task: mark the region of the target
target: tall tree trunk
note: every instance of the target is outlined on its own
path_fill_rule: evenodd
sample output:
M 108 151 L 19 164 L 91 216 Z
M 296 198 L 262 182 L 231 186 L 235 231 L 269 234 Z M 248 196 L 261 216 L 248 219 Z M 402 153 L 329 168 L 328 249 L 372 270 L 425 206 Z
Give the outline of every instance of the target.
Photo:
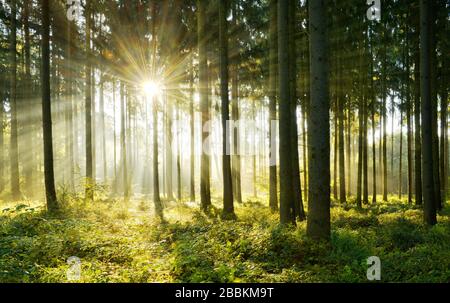
M 395 110 L 395 102 L 393 96 L 389 96 L 391 97 L 391 134 L 390 139 L 391 137 L 391 143 L 390 148 L 391 146 L 390 167 L 390 173 L 391 181 L 390 185 L 391 189 L 388 188 L 388 192 L 390 190 L 393 194 L 395 191 L 395 185 L 393 181 L 394 173 L 394 141 L 395 137 L 394 132 Z
M 384 43 L 383 48 L 382 78 L 382 101 L 383 99 L 382 112 L 383 129 L 382 142 L 382 151 L 383 183 L 383 201 L 387 201 L 387 195 L 388 191 L 387 184 L 387 130 L 386 107 L 387 89 L 386 78 L 386 67 L 387 63 L 386 56 L 387 40 L 385 37 L 383 40 Z M 382 35 L 386 35 L 386 32 Z
M 202 142 L 207 141 L 209 136 L 208 127 L 209 116 L 208 85 L 207 47 L 206 34 L 206 2 L 201 0 L 197 0 L 198 16 L 197 15 L 198 25 L 198 37 L 199 59 L 199 89 L 200 101 Z M 203 211 L 207 210 L 211 204 L 210 196 L 209 167 L 209 153 L 205 150 L 206 146 L 202 146 L 201 161 L 200 193 L 201 195 L 201 207 Z
M 159 184 L 158 158 L 158 117 L 157 100 L 154 96 L 152 101 L 153 115 L 153 199 L 155 210 L 155 212 L 161 219 L 163 215 L 163 210 L 161 201 L 160 197 Z
M 400 104 L 400 132 L 399 136 L 400 136 L 399 156 L 399 174 L 398 187 L 398 191 L 399 199 L 403 198 L 402 197 L 402 170 L 403 150 L 403 104 Z
M 17 11 L 17 7 L 16 0 L 11 0 L 11 22 L 10 45 L 11 66 L 10 71 L 10 101 L 11 123 L 10 146 L 11 183 L 11 192 L 13 200 L 19 200 L 21 196 L 20 190 L 19 171 L 19 158 L 18 141 L 17 98 L 17 58 L 16 54 L 17 34 L 17 23 L 16 19 Z
M 159 171 L 158 167 L 159 163 L 158 158 L 158 152 L 159 154 L 158 145 L 158 101 L 156 97 L 153 97 L 152 103 L 153 125 L 153 199 L 155 211 L 156 215 L 163 219 L 163 209 L 160 197 L 159 175 Z M 156 61 L 156 52 L 157 48 L 156 33 L 156 3 L 154 0 L 152 3 L 152 40 L 153 48 L 152 53 L 152 77 L 154 78 L 156 73 L 156 69 L 155 65 Z
M 279 85 L 279 121 L 280 143 L 279 149 L 280 157 L 280 221 L 282 224 L 295 223 L 295 219 L 292 207 L 292 202 L 294 198 L 293 191 L 293 182 L 292 178 L 293 174 L 292 168 L 291 137 L 291 104 L 289 78 L 289 19 L 289 0 L 278 0 L 278 55 Z
M 43 130 L 44 158 L 44 171 L 47 207 L 48 211 L 53 212 L 58 210 L 58 204 L 56 196 L 54 176 L 53 161 L 52 127 L 51 105 L 50 88 L 50 34 L 49 36 L 50 28 L 50 15 L 49 0 L 42 0 L 42 74 L 42 96 Z
M 334 141 L 333 148 L 334 146 L 333 159 L 333 197 L 336 202 L 338 199 L 337 195 L 338 195 L 337 185 L 338 161 L 338 148 L 339 144 L 338 139 L 339 139 L 338 132 L 338 101 L 337 96 L 335 93 L 334 104 Z
M 374 84 L 374 72 L 373 63 L 374 61 L 373 56 L 372 47 L 370 47 L 370 89 L 371 109 L 372 131 L 372 202 L 374 205 L 377 201 L 377 186 L 376 163 L 376 139 L 375 141 L 376 123 L 375 119 L 376 111 L 376 98 Z
M 375 115 L 376 111 L 375 106 L 375 97 L 373 93 L 371 95 L 372 97 L 371 103 L 372 111 L 371 109 L 372 118 L 371 116 L 372 124 L 372 176 L 372 203 L 374 204 L 376 203 L 377 193 L 377 185 L 376 164 L 376 142 L 375 138 L 376 126 Z M 371 89 L 373 90 L 373 83 Z
M 120 85 L 121 111 L 121 131 L 120 135 L 121 147 L 122 171 L 122 180 L 124 199 L 127 202 L 129 197 L 128 174 L 127 156 L 126 135 L 126 120 L 125 97 L 126 99 L 125 93 L 125 89 L 124 84 L 121 80 Z
M 441 98 L 441 108 L 440 125 L 441 129 L 440 152 L 440 167 L 441 177 L 442 199 L 444 203 L 447 201 L 447 197 L 448 193 L 447 189 L 448 181 L 448 127 L 447 123 L 448 117 L 448 73 L 447 75 L 448 67 L 448 56 L 444 55 L 448 52 L 448 42 L 445 47 L 443 47 L 442 65 L 441 84 L 441 90 L 440 94 Z M 446 32 L 448 32 L 448 22 L 446 22 L 445 25 Z
M 233 131 L 233 149 L 236 154 L 232 158 L 232 168 L 233 190 L 233 197 L 238 203 L 242 203 L 241 169 L 241 157 L 239 149 L 239 142 L 240 136 L 239 129 L 235 128 Z M 232 73 L 232 118 L 233 121 L 239 121 L 239 84 L 239 78 L 238 80 L 240 59 L 239 48 L 238 40 L 234 39 L 234 44 L 235 62 Z M 235 1 L 235 4 L 232 6 L 233 10 L 233 26 L 236 32 L 238 29 L 238 13 L 237 9 L 238 1 Z
M 357 167 L 358 165 L 357 172 L 357 190 L 356 203 L 358 208 L 362 207 L 361 195 L 362 197 L 362 172 L 363 164 L 362 166 L 363 156 L 363 107 L 361 98 L 360 98 L 358 106 L 358 129 L 359 127 L 358 136 L 358 152 Z
M 304 189 L 304 200 L 306 204 L 308 201 L 308 178 L 307 173 L 308 175 L 307 150 L 308 149 L 307 142 L 307 138 L 306 125 L 307 121 L 306 106 L 307 98 L 305 95 L 304 105 L 303 103 L 302 110 L 302 124 L 303 156 L 303 167 Z M 308 77 L 309 75 L 305 71 L 305 76 Z
M 412 104 L 411 104 L 410 71 L 410 61 L 409 44 L 409 40 L 408 36 L 409 32 L 409 28 L 407 25 L 406 32 L 407 37 L 406 46 L 407 51 L 406 58 L 406 99 L 406 107 L 407 129 L 407 146 L 408 154 L 407 152 L 408 175 L 408 204 L 412 204 L 412 194 L 413 188 L 412 181 L 413 183 L 412 176 L 412 138 L 411 115 L 411 110 Z
M 414 126 L 415 124 L 414 138 L 415 142 L 414 146 L 415 148 L 414 152 L 415 178 L 415 205 L 422 205 L 422 159 L 421 136 L 421 103 L 420 99 L 421 95 L 420 86 L 420 62 L 419 39 L 417 39 L 416 43 L 416 47 L 414 55 Z M 416 20 L 415 27 L 415 31 L 417 34 L 420 30 L 419 20 Z M 420 19 L 419 12 L 417 15 L 418 19 Z
M 430 86 L 432 118 L 432 142 L 433 164 L 433 173 L 434 189 L 436 206 L 436 210 L 438 211 L 442 210 L 442 199 L 440 173 L 439 137 L 438 132 L 438 110 L 437 87 L 437 72 L 438 66 L 436 50 L 437 48 L 436 28 L 435 24 L 436 16 L 436 9 L 438 8 L 435 1 L 430 1 L 430 17 L 432 21 L 430 24 L 430 78 Z
M 116 128 L 116 83 L 115 79 L 113 79 L 111 85 L 112 83 L 112 93 L 113 113 L 113 156 L 114 180 L 117 180 L 117 147 Z
M 303 204 L 301 183 L 300 176 L 298 142 L 297 108 L 298 99 L 297 94 L 297 54 L 296 38 L 295 36 L 296 32 L 297 3 L 294 1 L 289 1 L 289 11 L 288 15 L 289 21 L 288 27 L 289 45 L 289 61 L 290 63 L 289 68 L 290 94 L 291 114 L 291 127 L 290 131 L 291 141 L 292 170 L 293 196 L 294 196 L 292 208 L 293 208 L 295 217 L 302 221 L 306 218 Z
M 363 151 L 363 202 L 364 204 L 368 204 L 368 111 L 367 96 L 365 91 L 363 94 Z M 364 77 L 364 82 L 365 84 L 366 80 Z
M 174 200 L 173 191 L 173 166 L 172 168 L 173 160 L 173 148 L 172 143 L 173 135 L 172 131 L 173 121 L 173 106 L 171 100 L 167 104 L 167 111 L 165 112 L 166 116 L 166 142 L 165 146 L 166 158 L 166 166 L 167 194 L 167 198 L 169 201 Z
M 190 199 L 192 202 L 195 201 L 195 119 L 194 104 L 195 100 L 194 95 L 194 74 L 193 57 L 190 61 L 191 68 L 190 73 L 190 102 L 189 106 L 190 116 L 190 155 Z
M 311 109 L 309 113 L 309 122 L 310 128 L 308 128 L 309 140 L 309 197 L 314 197 L 314 199 L 309 199 L 308 209 L 307 236 L 316 240 L 323 239 L 328 240 L 330 237 L 330 157 L 329 110 L 330 106 L 329 101 L 328 62 L 328 45 L 326 15 L 326 5 L 324 0 L 309 1 L 310 40 L 311 92 Z
M 304 145 L 304 173 L 305 201 L 309 202 L 309 142 L 309 136 L 306 130 L 306 126 L 309 120 L 310 110 L 311 82 L 310 63 L 309 30 L 310 32 L 309 13 L 309 0 L 305 0 L 305 22 L 306 24 L 304 32 L 305 38 L 304 54 L 305 68 L 305 79 L 304 83 L 305 87 L 305 98 L 303 106 L 304 108 L 304 121 L 303 125 Z
M 71 23 L 68 24 L 67 39 L 67 64 L 66 64 L 68 72 L 67 80 L 68 92 L 68 96 L 66 108 L 65 110 L 67 115 L 68 125 L 67 151 L 69 158 L 69 172 L 68 176 L 69 180 L 69 186 L 70 190 L 74 191 L 75 189 L 74 173 L 75 169 L 74 152 L 74 93 L 75 89 L 74 84 L 74 67 L 72 59 L 73 56 L 72 51 L 72 25 Z
M 102 145 L 103 171 L 104 182 L 106 183 L 108 178 L 107 166 L 107 162 L 106 141 L 106 133 L 105 116 L 105 112 L 104 91 L 104 78 L 103 74 L 102 74 L 100 82 L 100 109 L 101 113 L 100 117 L 102 141 Z
M 31 48 L 29 23 L 30 1 L 26 0 L 24 3 L 23 13 L 25 42 L 25 79 L 24 100 L 26 104 L 24 104 L 25 112 L 29 114 L 23 122 L 23 131 L 27 147 L 24 152 L 25 152 L 24 166 L 25 186 L 27 190 L 27 196 L 34 197 L 33 170 L 34 159 L 33 154 L 34 145 L 33 142 L 33 130 L 34 114 L 32 109 L 33 105 L 31 70 Z
M 180 97 L 178 97 L 177 100 L 176 116 L 177 124 L 177 153 L 176 157 L 177 181 L 177 197 L 178 201 L 181 201 L 182 199 L 181 168 L 181 154 L 180 137 L 181 133 L 180 120 Z
M 85 49 L 86 55 L 85 78 L 85 120 L 86 160 L 86 201 L 93 201 L 94 196 L 93 183 L 93 150 L 92 143 L 93 145 L 92 130 L 92 71 L 91 54 L 90 56 L 91 48 L 90 44 L 91 42 L 91 1 L 87 0 L 86 7 L 85 15 L 86 19 L 86 38 Z
M 253 139 L 252 137 L 253 151 L 252 159 L 253 189 L 253 195 L 256 199 L 257 195 L 257 174 L 256 161 L 257 147 L 256 142 L 257 130 L 256 120 L 257 122 L 256 115 L 256 100 L 255 98 L 252 102 L 252 118 L 254 122 L 255 120 L 255 128 L 252 134 Z
M 230 133 L 228 123 L 230 117 L 229 112 L 229 90 L 228 59 L 228 36 L 227 11 L 228 1 L 219 0 L 219 37 L 220 59 L 220 83 L 221 99 L 222 121 L 222 153 L 223 151 L 222 159 L 223 181 L 223 212 L 222 216 L 225 218 L 235 217 L 234 212 L 231 167 L 231 161 L 230 156 L 231 146 Z
M 346 135 L 347 139 L 346 141 L 347 147 L 346 145 L 347 159 L 346 157 L 347 165 L 347 178 L 346 182 L 347 186 L 347 193 L 350 197 L 352 194 L 352 186 L 351 188 L 352 182 L 352 171 L 351 167 L 352 147 L 351 126 L 351 114 L 350 107 L 347 111 L 347 131 Z
M 420 33 L 420 70 L 421 98 L 422 102 L 421 106 L 422 118 L 422 132 L 423 180 L 424 219 L 428 225 L 434 225 L 437 223 L 436 214 L 436 210 L 433 169 L 433 154 L 432 143 L 433 139 L 432 122 L 432 111 L 431 88 L 431 71 L 430 56 L 434 51 L 431 47 L 431 23 L 433 22 L 431 14 L 431 1 L 424 0 L 420 0 L 420 18 L 421 22 Z
M 342 71 L 341 73 L 342 68 L 340 59 L 338 59 L 338 68 L 340 69 L 338 73 L 339 79 L 339 84 L 337 88 L 338 100 L 338 107 L 339 127 L 338 132 L 339 140 L 338 138 L 339 144 L 339 189 L 340 189 L 339 193 L 339 197 L 340 203 L 346 203 L 346 191 L 345 168 L 345 158 L 344 151 L 345 147 L 344 136 L 344 97 L 342 83 Z

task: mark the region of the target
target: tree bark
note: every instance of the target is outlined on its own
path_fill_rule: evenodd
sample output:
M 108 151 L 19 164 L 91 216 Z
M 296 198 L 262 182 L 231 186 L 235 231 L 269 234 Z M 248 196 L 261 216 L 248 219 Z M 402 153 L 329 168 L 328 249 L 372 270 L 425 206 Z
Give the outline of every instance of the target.
M 47 207 L 48 211 L 53 212 L 58 210 L 58 204 L 56 196 L 54 176 L 53 161 L 52 127 L 51 105 L 50 84 L 50 16 L 49 0 L 42 0 L 42 67 L 42 93 L 43 133 L 44 155 L 44 172 Z
M 329 101 L 328 62 L 328 45 L 326 15 L 326 1 L 321 0 L 309 1 L 310 41 L 311 99 L 311 109 L 309 115 L 309 171 L 309 197 L 314 197 L 314 199 L 309 199 L 308 209 L 307 236 L 316 240 L 330 240 L 330 157 L 329 110 L 330 106 Z
M 271 126 L 277 119 L 277 70 L 278 64 L 277 21 L 277 0 L 270 0 L 270 17 L 269 40 L 269 95 L 269 137 L 270 159 L 272 160 L 269 171 L 269 203 L 270 209 L 274 212 L 278 210 L 277 166 L 277 159 L 276 140 L 277 134 L 273 130 Z
M 32 113 L 33 104 L 31 70 L 31 44 L 29 23 L 30 5 L 30 1 L 26 0 L 24 3 L 23 11 L 25 43 L 25 80 L 24 99 L 26 112 Z M 33 124 L 34 120 L 31 114 L 23 120 L 23 131 L 27 148 L 25 150 L 24 167 L 25 185 L 28 197 L 33 197 L 34 193 L 33 172 L 34 164 L 33 149 L 34 151 L 33 136 Z
M 222 159 L 223 181 L 223 212 L 222 216 L 225 218 L 235 217 L 234 211 L 231 168 L 231 159 L 230 155 L 231 147 L 230 133 L 228 125 L 230 116 L 229 113 L 229 85 L 228 62 L 228 36 L 227 11 L 228 1 L 219 0 L 219 37 L 220 59 L 220 83 L 221 99 L 222 121 L 222 153 L 223 151 Z
M 198 13 L 197 11 L 198 29 L 199 67 L 199 85 L 200 103 L 202 135 L 202 139 L 203 145 L 208 139 L 209 110 L 208 91 L 208 76 L 206 34 L 206 3 L 202 0 L 197 0 L 197 5 Z M 210 170 L 209 159 L 209 153 L 205 149 L 208 147 L 202 146 L 201 161 L 200 193 L 201 197 L 201 207 L 203 211 L 207 211 L 207 210 L 211 204 L 210 195 L 209 168 Z
M 232 158 L 232 169 L 233 191 L 233 197 L 238 203 L 242 203 L 241 169 L 241 157 L 239 149 L 239 140 L 240 136 L 239 129 L 235 128 L 233 135 L 233 149 L 236 154 Z M 236 53 L 235 63 L 233 67 L 232 75 L 232 121 L 239 121 L 239 86 L 239 78 L 238 80 L 240 58 L 238 41 L 234 38 L 234 53 Z M 238 29 L 238 17 L 237 6 L 238 2 L 237 0 L 233 7 L 233 26 L 236 32 Z
M 194 73 L 193 58 L 190 61 L 191 68 L 190 75 L 190 102 L 189 106 L 190 116 L 190 134 L 191 138 L 190 147 L 190 200 L 195 202 L 195 125 L 194 98 Z
M 292 168 L 291 137 L 291 104 L 289 78 L 289 14 L 289 0 L 278 0 L 278 55 L 279 85 L 279 121 L 280 143 L 279 149 L 280 157 L 280 220 L 281 224 L 295 223 L 295 219 L 292 207 L 292 202 L 294 198 L 293 191 L 293 182 L 292 178 L 293 174 Z
M 433 21 L 431 17 L 431 1 L 424 0 L 420 0 L 420 18 L 421 22 L 420 33 L 420 70 L 421 98 L 422 102 L 421 106 L 422 120 L 422 132 L 423 180 L 424 221 L 429 225 L 434 225 L 437 223 L 436 214 L 436 210 L 433 169 L 433 154 L 432 143 L 433 139 L 432 122 L 432 111 L 431 88 L 431 74 L 430 55 L 435 51 L 431 49 L 431 24 Z
M 297 108 L 298 99 L 297 94 L 297 64 L 296 39 L 295 35 L 296 31 L 296 21 L 297 3 L 294 1 L 289 1 L 289 8 L 288 16 L 289 22 L 288 26 L 289 46 L 289 63 L 290 61 L 289 70 L 290 91 L 291 117 L 291 127 L 290 132 L 291 138 L 292 174 L 293 194 L 294 198 L 292 207 L 294 212 L 295 217 L 302 221 L 306 218 L 303 204 L 301 183 L 300 176 L 298 142 Z
M 422 205 L 422 160 L 421 137 L 421 103 L 420 99 L 421 95 L 420 86 L 420 61 L 419 40 L 419 36 L 418 34 L 415 47 L 414 58 L 414 124 L 415 128 L 414 135 L 415 145 L 414 143 L 415 151 L 414 149 L 415 183 L 415 205 Z M 419 34 L 420 28 L 420 15 L 418 10 L 417 15 L 417 19 L 415 23 L 415 32 Z
M 11 189 L 12 199 L 16 201 L 20 199 L 21 195 L 20 191 L 19 170 L 19 153 L 18 140 L 17 95 L 17 58 L 16 54 L 17 34 L 17 23 L 16 19 L 17 9 L 17 5 L 16 0 L 11 0 L 11 22 L 10 45 L 11 66 L 10 73 L 10 105 L 11 119 L 10 150 L 11 180 Z
M 386 48 L 387 40 L 384 36 L 386 34 L 386 30 L 383 34 L 384 40 L 383 51 L 382 76 L 382 97 L 383 101 L 382 110 L 383 129 L 382 142 L 382 148 L 383 184 L 383 201 L 387 201 L 388 186 L 387 183 L 387 135 L 386 106 L 387 91 L 386 78 L 386 68 L 387 64 L 386 55 Z
M 85 140 L 86 144 L 85 148 L 86 158 L 86 198 L 85 196 L 86 201 L 93 201 L 94 196 L 93 185 L 93 168 L 92 125 L 92 71 L 91 54 L 90 56 L 91 48 L 90 44 L 91 42 L 91 4 L 90 0 L 87 0 L 86 7 L 85 15 L 86 19 L 86 37 L 85 50 L 86 54 L 85 77 Z

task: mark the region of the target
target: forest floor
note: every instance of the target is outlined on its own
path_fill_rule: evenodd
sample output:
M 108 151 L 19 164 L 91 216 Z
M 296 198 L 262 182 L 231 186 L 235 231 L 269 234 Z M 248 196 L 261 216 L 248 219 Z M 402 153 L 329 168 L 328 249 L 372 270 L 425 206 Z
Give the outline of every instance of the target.
M 154 218 L 149 200 L 135 200 L 127 203 L 102 199 L 88 206 L 78 197 L 66 196 L 64 211 L 53 217 L 45 213 L 42 205 L 28 202 L 12 204 L 0 201 L 0 282 L 67 282 L 68 258 L 74 255 L 81 260 L 81 273 L 79 282 L 367 282 L 367 257 L 378 256 L 381 261 L 381 282 L 450 282 L 450 207 L 446 207 L 438 217 L 439 224 L 429 229 L 422 224 L 422 210 L 394 198 L 389 202 L 366 206 L 361 211 L 352 206 L 343 207 L 338 205 L 332 207 L 332 232 L 331 245 L 313 243 L 305 237 L 306 222 L 301 222 L 295 227 L 281 227 L 278 223 L 278 215 L 270 212 L 265 203 L 254 199 L 236 207 L 237 221 L 220 221 L 220 201 L 217 201 L 209 216 L 203 215 L 195 203 L 173 203 L 166 205 L 164 222 Z

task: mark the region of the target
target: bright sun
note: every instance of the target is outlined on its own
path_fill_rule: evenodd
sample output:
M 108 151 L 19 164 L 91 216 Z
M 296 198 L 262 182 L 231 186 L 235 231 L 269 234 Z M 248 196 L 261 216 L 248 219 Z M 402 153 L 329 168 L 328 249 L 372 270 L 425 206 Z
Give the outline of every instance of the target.
M 156 96 L 161 96 L 162 94 L 162 90 L 163 90 L 162 86 L 159 82 L 150 80 L 151 81 L 147 81 L 142 84 L 142 88 L 145 95 L 151 98 L 155 97 Z

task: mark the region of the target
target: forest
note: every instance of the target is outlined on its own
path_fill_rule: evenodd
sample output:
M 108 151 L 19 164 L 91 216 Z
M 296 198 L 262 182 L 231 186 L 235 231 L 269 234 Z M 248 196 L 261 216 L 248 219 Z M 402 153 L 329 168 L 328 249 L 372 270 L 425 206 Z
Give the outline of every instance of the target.
M 448 113 L 449 104 L 450 4 L 443 0 L 23 0 L 0 0 L 0 283 L 207 282 L 234 283 L 247 282 L 344 282 L 348 283 L 387 282 L 450 283 L 450 235 Z

